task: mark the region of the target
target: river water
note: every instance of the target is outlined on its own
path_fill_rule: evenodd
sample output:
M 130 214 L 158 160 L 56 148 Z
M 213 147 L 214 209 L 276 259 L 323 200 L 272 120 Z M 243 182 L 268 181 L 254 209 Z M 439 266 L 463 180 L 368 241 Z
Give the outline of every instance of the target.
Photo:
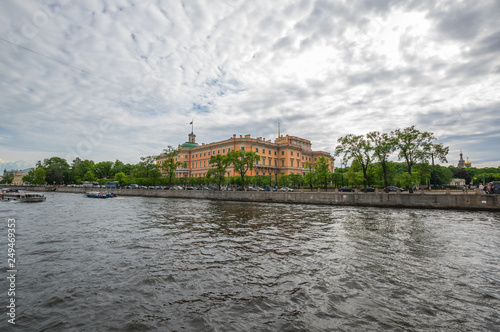
M 231 202 L 137 197 L 119 197 L 115 199 L 90 199 L 81 194 L 48 193 L 45 203 L 0 202 L 2 259 L 0 331 L 27 331 L 407 331 L 500 331 L 500 214 L 491 212 L 470 212 L 443 210 L 421 210 Z M 16 234 L 15 327 L 8 322 L 7 223 L 8 218 L 15 218 Z

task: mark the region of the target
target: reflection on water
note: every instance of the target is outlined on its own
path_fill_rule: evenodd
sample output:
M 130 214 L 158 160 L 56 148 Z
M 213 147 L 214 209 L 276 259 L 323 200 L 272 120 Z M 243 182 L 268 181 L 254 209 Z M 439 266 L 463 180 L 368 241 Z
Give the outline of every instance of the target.
M 414 210 L 227 202 L 193 200 L 126 197 L 111 200 L 92 200 L 81 195 L 50 193 L 46 203 L 34 205 L 0 203 L 0 214 L 4 219 L 15 217 L 18 224 L 18 331 L 239 331 L 420 330 L 497 330 L 500 312 L 500 217 L 499 213 Z M 2 331 L 8 326 L 5 318 L 0 323 Z M 2 279 L 1 287 L 7 290 L 7 283 Z

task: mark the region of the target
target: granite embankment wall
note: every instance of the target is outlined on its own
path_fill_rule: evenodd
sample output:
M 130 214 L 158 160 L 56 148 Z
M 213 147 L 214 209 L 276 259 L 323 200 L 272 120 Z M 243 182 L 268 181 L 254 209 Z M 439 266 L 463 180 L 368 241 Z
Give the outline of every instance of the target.
M 121 196 L 135 196 L 216 200 L 279 203 L 312 204 L 347 206 L 369 206 L 378 207 L 411 208 L 452 209 L 494 211 L 500 211 L 500 195 L 468 194 L 460 194 L 417 192 L 412 194 L 404 193 L 350 193 L 328 192 L 312 192 L 308 191 L 300 192 L 232 191 L 194 191 L 172 190 L 124 189 L 109 190 Z M 39 191 L 50 191 L 55 189 L 56 192 L 83 193 L 94 190 L 89 188 L 55 187 L 51 188 L 37 187 L 28 190 Z M 29 188 L 17 187 L 25 190 Z

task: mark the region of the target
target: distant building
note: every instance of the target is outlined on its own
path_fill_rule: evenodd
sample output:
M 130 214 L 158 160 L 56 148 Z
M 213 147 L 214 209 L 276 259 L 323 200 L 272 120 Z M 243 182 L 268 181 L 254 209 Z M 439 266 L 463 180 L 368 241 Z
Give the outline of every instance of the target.
M 293 136 L 286 135 L 286 136 L 281 135 L 273 141 L 261 137 L 253 138 L 249 135 L 241 136 L 234 135 L 227 140 L 201 145 L 195 142 L 196 135 L 192 132 L 188 136 L 188 141 L 179 146 L 180 152 L 175 161 L 184 162 L 188 167 L 176 170 L 176 177 L 205 177 L 207 173 L 211 168 L 210 161 L 210 157 L 214 155 L 225 155 L 232 150 L 236 150 L 252 151 L 260 156 L 260 160 L 254 165 L 254 169 L 248 171 L 247 175 L 251 176 L 258 175 L 264 175 L 297 174 L 304 175 L 310 171 L 306 166 L 306 161 L 314 165 L 319 157 L 324 156 L 329 160 L 330 166 L 330 171 L 334 172 L 334 158 L 330 153 L 322 151 L 313 151 L 309 140 Z M 237 176 L 233 166 L 227 167 L 227 176 Z M 160 156 L 156 163 L 160 164 L 165 161 L 165 157 Z
M 471 162 L 469 161 L 469 157 L 467 157 L 467 161 L 465 163 L 465 167 L 467 168 L 471 168 Z
M 465 167 L 465 160 L 464 162 L 462 151 L 460 151 L 460 158 L 458 163 L 457 168 L 461 169 Z
M 14 170 L 8 171 L 4 170 L 4 177 L 6 174 L 10 174 L 14 176 L 12 183 L 14 185 L 23 185 L 24 183 L 22 179 L 24 176 L 28 175 L 29 171 L 33 168 L 27 168 L 29 169 L 21 170 Z
M 463 154 L 461 150 L 459 155 L 460 157 L 460 158 L 458 162 L 457 168 L 461 169 L 464 168 L 470 168 L 471 166 L 471 161 L 470 163 L 468 156 L 467 158 L 467 162 L 465 162 L 463 158 Z
M 465 179 L 461 179 L 455 178 L 456 179 L 452 179 L 450 183 L 451 186 L 464 186 L 466 183 Z

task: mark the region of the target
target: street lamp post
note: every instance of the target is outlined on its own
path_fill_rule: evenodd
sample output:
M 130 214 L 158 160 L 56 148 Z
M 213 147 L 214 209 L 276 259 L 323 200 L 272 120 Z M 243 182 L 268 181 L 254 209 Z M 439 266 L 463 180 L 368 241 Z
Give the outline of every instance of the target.
M 433 153 L 431 153 L 432 163 L 433 176 L 434 188 L 434 189 L 438 188 L 436 186 L 436 180 L 435 167 L 434 162 Z
M 344 186 L 343 181 L 343 174 L 342 165 L 342 161 L 340 158 L 341 168 L 341 176 L 342 188 Z

